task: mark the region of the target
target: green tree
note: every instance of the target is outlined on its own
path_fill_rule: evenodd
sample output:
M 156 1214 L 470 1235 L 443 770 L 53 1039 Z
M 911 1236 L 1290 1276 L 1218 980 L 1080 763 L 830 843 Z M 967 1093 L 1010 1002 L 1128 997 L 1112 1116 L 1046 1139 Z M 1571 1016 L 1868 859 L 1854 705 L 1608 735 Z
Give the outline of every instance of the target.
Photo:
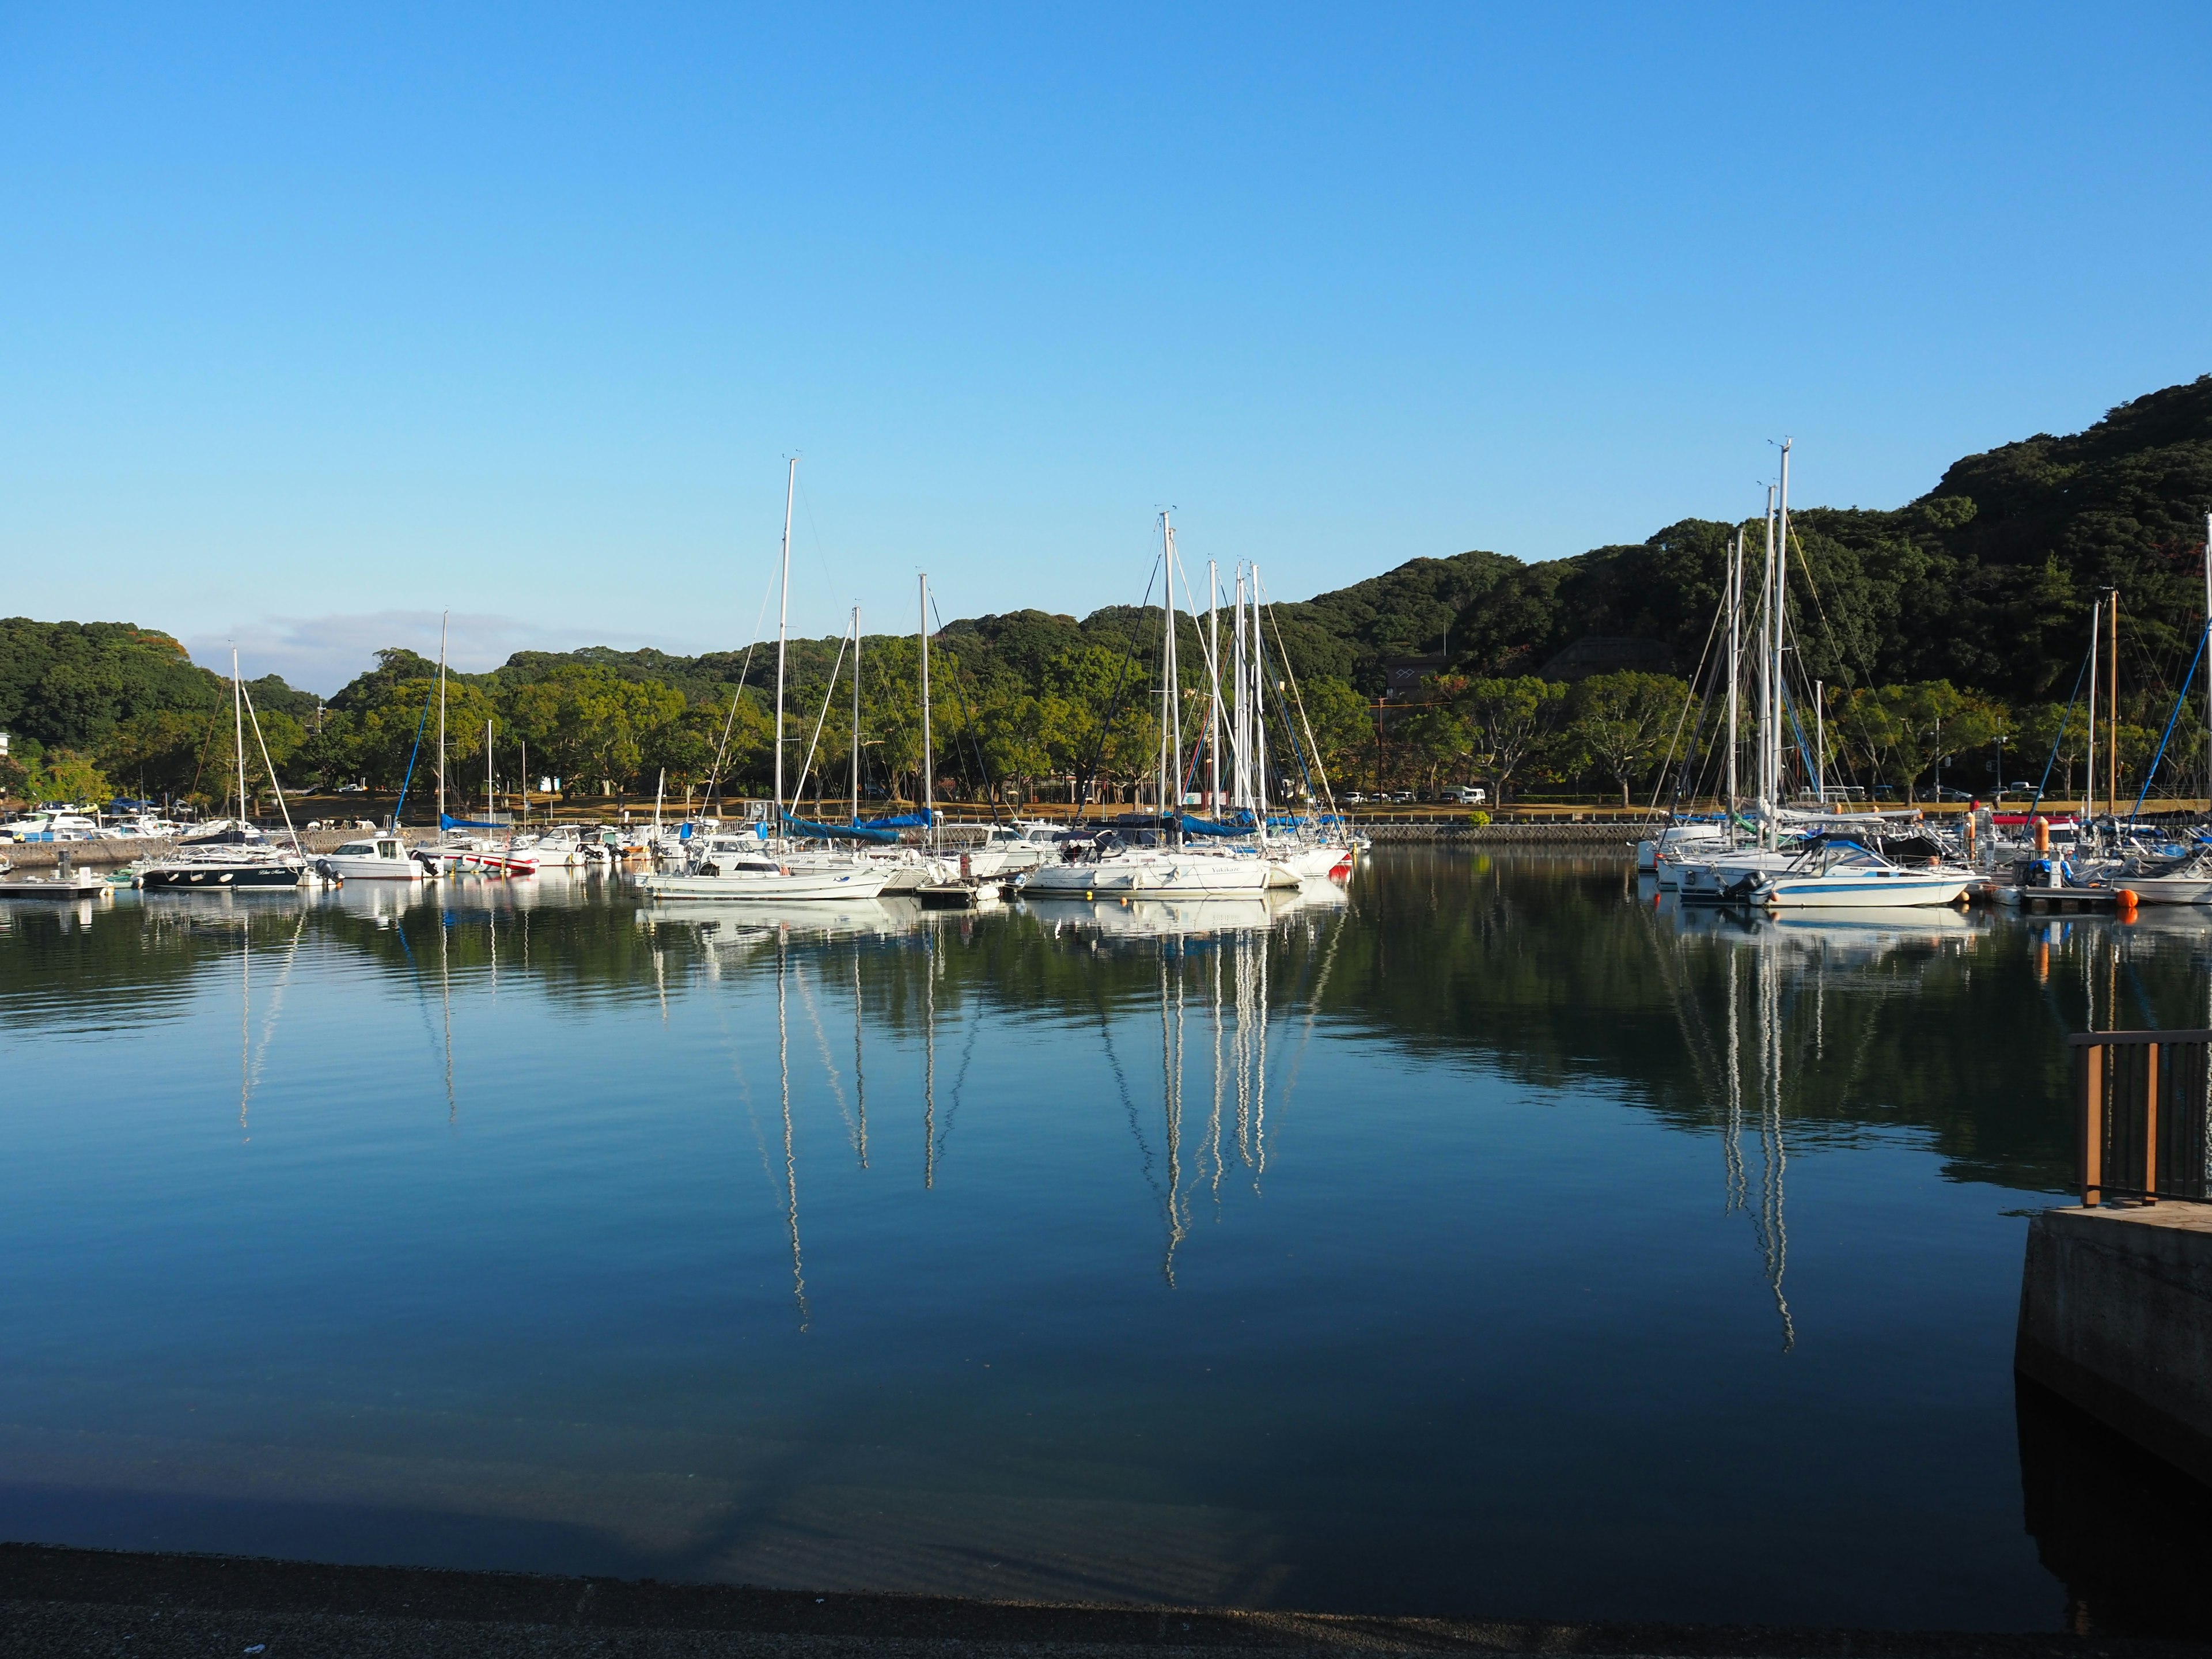
M 1629 805 L 1632 782 L 1648 775 L 1662 759 L 1690 690 L 1686 684 L 1673 677 L 1631 671 L 1591 677 L 1573 685 L 1568 696 L 1569 738 L 1576 750 L 1619 783 L 1623 807 Z
M 1492 780 L 1500 804 L 1507 799 L 1512 779 L 1553 746 L 1566 718 L 1568 687 L 1529 676 L 1474 678 L 1453 692 L 1453 706 L 1468 729 L 1472 759 Z

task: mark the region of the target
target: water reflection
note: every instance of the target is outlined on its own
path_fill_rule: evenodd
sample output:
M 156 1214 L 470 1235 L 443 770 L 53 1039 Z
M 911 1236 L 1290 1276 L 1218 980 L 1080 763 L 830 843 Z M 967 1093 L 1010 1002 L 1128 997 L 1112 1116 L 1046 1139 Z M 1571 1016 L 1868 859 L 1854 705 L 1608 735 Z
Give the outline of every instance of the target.
M 90 918 L 8 912 L 0 953 L 9 1072 L 22 1098 L 92 1097 L 79 1113 L 0 1112 L 0 1256 L 38 1267 L 0 1280 L 0 1321 L 21 1340 L 0 1387 L 0 1522 L 32 1536 L 10 1478 L 80 1493 L 90 1538 L 120 1540 L 131 1492 L 169 1483 L 196 1547 L 251 1543 L 210 1522 L 225 1492 L 328 1502 L 330 1549 L 481 1564 L 495 1525 L 559 1527 L 579 1569 L 1010 1593 L 1553 1614 L 2029 1624 L 2060 1601 L 2022 1532 L 2008 1361 L 2021 1208 L 2063 1182 L 2070 1158 L 2061 1034 L 2091 1018 L 2197 1024 L 2209 991 L 2201 926 L 1926 913 L 1771 921 L 1656 907 L 1619 865 L 1411 854 L 1374 860 L 1348 895 L 932 915 L 900 902 L 801 910 L 641 904 L 620 881 L 474 882 L 310 896 L 127 896 Z M 428 1517 L 403 1548 L 374 1541 L 349 1505 Z M 158 1110 L 126 1084 L 161 1077 Z

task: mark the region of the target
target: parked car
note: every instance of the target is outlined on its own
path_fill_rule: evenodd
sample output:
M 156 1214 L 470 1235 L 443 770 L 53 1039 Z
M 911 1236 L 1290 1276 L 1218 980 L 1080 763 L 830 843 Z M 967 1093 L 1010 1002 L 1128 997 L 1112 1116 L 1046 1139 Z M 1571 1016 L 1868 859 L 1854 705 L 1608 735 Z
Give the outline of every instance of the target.
M 1477 805 L 1486 804 L 1488 798 L 1486 787 L 1476 786 L 1466 786 L 1449 793 L 1446 799 L 1461 805 Z

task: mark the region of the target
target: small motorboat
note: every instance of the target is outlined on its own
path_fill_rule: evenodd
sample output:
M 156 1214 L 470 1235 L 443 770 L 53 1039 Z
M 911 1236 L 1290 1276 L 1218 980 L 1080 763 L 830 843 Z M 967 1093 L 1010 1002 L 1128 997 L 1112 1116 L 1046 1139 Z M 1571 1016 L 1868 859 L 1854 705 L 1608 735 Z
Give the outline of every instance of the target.
M 316 860 L 317 868 L 327 878 L 343 880 L 368 879 L 421 880 L 429 878 L 425 862 L 411 855 L 401 838 L 394 832 L 348 842 Z

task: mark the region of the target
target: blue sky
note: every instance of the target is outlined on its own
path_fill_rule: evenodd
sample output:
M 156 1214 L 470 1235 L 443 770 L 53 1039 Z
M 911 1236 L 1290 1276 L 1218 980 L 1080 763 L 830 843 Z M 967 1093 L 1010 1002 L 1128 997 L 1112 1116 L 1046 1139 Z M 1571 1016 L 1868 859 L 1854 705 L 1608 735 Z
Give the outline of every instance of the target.
M 870 624 L 906 625 L 923 568 L 947 617 L 1032 605 L 1079 613 L 1142 590 L 1159 506 L 1175 506 L 1187 560 L 1255 558 L 1285 599 L 1470 546 L 1543 559 L 1758 507 L 1775 437 L 1794 435 L 1799 501 L 1890 506 L 1924 491 L 1955 456 L 2039 430 L 2075 430 L 2125 398 L 2212 369 L 2211 11 L 2197 7 L 1505 8 L 10 7 L 0 18 L 0 611 L 142 622 L 328 692 L 385 642 L 434 649 L 438 611 L 457 613 L 457 661 L 483 668 L 519 645 L 727 646 L 751 633 L 781 530 L 783 455 L 803 453 L 793 625 L 828 633 L 856 601 Z

